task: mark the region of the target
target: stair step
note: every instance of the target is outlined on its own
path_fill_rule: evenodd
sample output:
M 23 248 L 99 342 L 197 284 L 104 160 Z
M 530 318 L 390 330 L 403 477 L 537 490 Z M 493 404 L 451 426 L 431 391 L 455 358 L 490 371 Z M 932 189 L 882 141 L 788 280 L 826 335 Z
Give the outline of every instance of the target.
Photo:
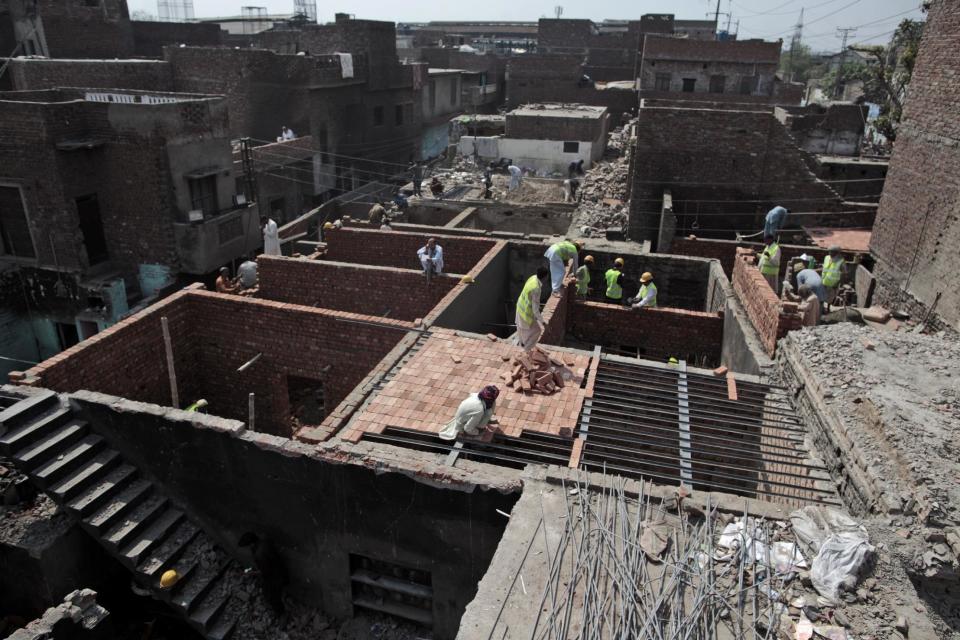
M 225 610 L 233 589 L 237 587 L 236 579 L 239 572 L 234 563 L 234 570 L 228 570 L 221 574 L 217 580 L 211 584 L 203 598 L 196 600 L 196 605 L 190 619 L 207 633 Z
M 110 526 L 131 509 L 145 499 L 152 489 L 151 483 L 143 479 L 137 479 L 130 483 L 120 492 L 106 501 L 103 505 L 84 521 L 87 526 L 93 529 L 100 535 L 106 528 Z
M 236 629 L 237 621 L 243 610 L 242 605 L 233 600 L 228 602 L 225 608 L 214 620 L 211 628 L 205 634 L 208 640 L 226 640 L 232 636 Z
M 60 426 L 56 427 L 48 434 L 32 444 L 18 451 L 12 456 L 17 462 L 19 467 L 29 470 L 59 453 L 65 448 L 74 443 L 87 434 L 87 423 L 76 420 L 71 420 Z
M 148 577 L 152 579 L 173 562 L 177 560 L 200 530 L 192 523 L 188 521 L 183 521 L 161 544 L 147 554 L 146 559 L 142 561 L 138 567 L 138 571 Z
M 11 429 L 26 422 L 57 405 L 59 401 L 55 392 L 45 390 L 36 394 L 32 394 L 3 409 L 0 413 L 0 425 Z
M 103 442 L 103 438 L 94 434 L 86 436 L 82 439 L 69 447 L 53 459 L 37 468 L 31 475 L 44 490 L 61 479 L 95 455 Z
M 105 501 L 122 489 L 136 477 L 137 470 L 129 465 L 123 464 L 108 473 L 100 482 L 86 488 L 76 497 L 67 504 L 67 509 L 73 512 L 81 518 L 87 517 Z
M 176 570 L 180 577 L 177 586 L 167 594 L 170 603 L 176 606 L 175 601 L 195 575 L 203 573 L 205 568 L 209 570 L 211 566 L 219 564 L 219 554 L 216 546 L 210 537 L 201 532 L 191 542 L 188 548 L 184 550 L 170 568 Z M 220 568 L 216 566 L 212 568 Z
M 131 540 L 121 552 L 121 559 L 129 566 L 136 566 L 144 554 L 150 549 L 154 547 L 170 533 L 183 518 L 183 512 L 174 508 L 168 508 L 144 531 Z
M 221 551 L 217 550 L 217 557 L 208 561 L 201 561 L 191 573 L 188 579 L 177 592 L 173 599 L 173 605 L 186 611 L 193 611 L 206 595 L 216 584 L 229 565 L 229 561 Z
M 58 408 L 36 417 L 28 423 L 16 426 L 0 437 L 0 454 L 10 456 L 14 451 L 24 449 L 38 440 L 55 428 L 70 418 L 71 412 L 68 408 Z
M 99 452 L 87 463 L 54 487 L 49 490 L 61 501 L 70 500 L 83 490 L 95 484 L 115 466 L 121 461 L 119 453 L 111 448 Z
M 152 494 L 117 522 L 103 537 L 103 542 L 112 550 L 116 552 L 118 548 L 132 540 L 137 533 L 147 528 L 155 518 L 159 516 L 167 506 L 168 502 L 164 495 L 156 493 Z

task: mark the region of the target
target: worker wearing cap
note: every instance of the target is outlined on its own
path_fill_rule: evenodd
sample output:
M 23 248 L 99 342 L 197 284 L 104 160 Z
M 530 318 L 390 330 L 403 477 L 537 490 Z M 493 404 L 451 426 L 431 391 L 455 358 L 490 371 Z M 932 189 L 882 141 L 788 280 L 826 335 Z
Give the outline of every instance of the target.
M 540 305 L 542 286 L 549 274 L 549 269 L 541 266 L 536 273 L 528 278 L 517 301 L 515 320 L 517 330 L 516 337 L 516 343 L 526 351 L 530 351 L 537 343 L 544 330 L 544 323 L 542 318 Z
M 489 424 L 496 424 L 495 411 L 495 403 L 499 393 L 498 387 L 491 385 L 486 385 L 480 392 L 471 394 L 461 402 L 454 417 L 438 434 L 441 439 L 449 441 L 455 440 L 460 433 L 464 433 L 470 436 L 480 436 L 480 429 Z
M 651 272 L 644 272 L 640 278 L 641 286 L 638 294 L 631 305 L 631 309 L 652 308 L 657 307 L 657 288 L 653 280 L 653 276 Z
M 831 246 L 828 250 L 828 254 L 824 259 L 822 267 L 820 270 L 822 282 L 826 295 L 826 301 L 828 305 L 833 302 L 836 296 L 837 290 L 842 280 L 844 273 L 845 261 L 839 246 Z
M 551 245 L 544 255 L 549 261 L 552 284 L 552 294 L 559 296 L 566 271 L 566 261 L 573 260 L 572 271 L 576 272 L 578 268 L 578 252 L 583 248 L 583 242 L 578 240 L 573 242 L 566 240 Z
M 760 255 L 758 266 L 761 274 L 771 287 L 776 294 L 778 292 L 779 276 L 781 257 L 781 251 L 779 245 L 772 234 L 765 234 L 764 238 L 765 246 Z
M 589 255 L 584 258 L 584 264 L 577 269 L 575 274 L 576 276 L 577 287 L 576 291 L 578 296 L 587 297 L 589 290 L 589 286 L 591 278 L 589 267 L 593 266 L 594 262 L 592 255 Z
M 605 293 L 606 301 L 615 304 L 621 304 L 623 295 L 622 284 L 623 286 L 623 276 L 622 269 L 624 265 L 624 260 L 618 256 L 614 262 L 614 266 L 605 272 L 606 289 Z

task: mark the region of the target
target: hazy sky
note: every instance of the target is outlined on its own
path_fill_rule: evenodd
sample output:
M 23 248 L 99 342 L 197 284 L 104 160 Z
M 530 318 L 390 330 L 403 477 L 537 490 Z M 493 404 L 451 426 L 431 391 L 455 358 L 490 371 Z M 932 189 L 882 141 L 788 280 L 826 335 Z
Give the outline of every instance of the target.
M 565 0 L 485 0 L 478 2 L 454 0 L 399 2 L 395 0 L 356 0 L 341 3 L 318 0 L 319 22 L 332 21 L 335 11 L 351 13 L 360 18 L 405 22 L 424 22 L 432 20 L 536 20 L 542 17 L 553 17 L 556 5 L 563 6 L 563 18 L 618 19 L 634 19 L 645 13 L 672 13 L 683 19 L 704 19 L 716 10 L 717 0 L 597 0 L 573 2 Z M 727 13 L 731 13 L 734 27 L 739 20 L 740 38 L 757 37 L 789 40 L 801 12 L 804 8 L 804 42 L 816 50 L 839 50 L 840 41 L 836 34 L 837 27 L 858 27 L 850 42 L 884 44 L 901 19 L 921 17 L 920 0 L 720 0 L 721 22 L 725 24 Z M 195 16 L 203 17 L 239 14 L 241 5 L 266 6 L 269 13 L 292 12 L 293 0 L 194 0 Z M 157 0 L 128 0 L 130 9 L 157 14 Z

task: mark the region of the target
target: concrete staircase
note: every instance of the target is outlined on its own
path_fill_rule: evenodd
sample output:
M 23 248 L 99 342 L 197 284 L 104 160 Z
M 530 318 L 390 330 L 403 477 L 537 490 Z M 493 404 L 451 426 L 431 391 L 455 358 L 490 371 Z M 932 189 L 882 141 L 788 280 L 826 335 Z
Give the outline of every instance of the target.
M 234 576 L 243 573 L 239 563 L 233 559 L 166 497 L 160 489 L 144 477 L 101 437 L 93 433 L 86 422 L 76 419 L 69 407 L 53 392 L 44 391 L 22 399 L 4 393 L 0 400 L 0 454 L 8 458 L 42 490 L 67 511 L 111 554 L 130 570 L 138 584 L 151 591 L 156 598 L 167 603 L 204 636 L 213 640 L 227 638 L 232 634 L 243 608 L 240 603 L 230 601 Z M 171 567 L 182 577 L 174 587 L 164 590 L 159 587 L 160 576 Z

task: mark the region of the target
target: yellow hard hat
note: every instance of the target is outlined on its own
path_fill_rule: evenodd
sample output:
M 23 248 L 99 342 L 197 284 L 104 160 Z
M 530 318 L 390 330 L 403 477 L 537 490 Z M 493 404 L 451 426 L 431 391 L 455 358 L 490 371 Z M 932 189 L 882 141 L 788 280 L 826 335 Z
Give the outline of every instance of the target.
M 322 229 L 327 230 L 333 229 L 336 227 L 330 222 L 325 222 Z
M 668 365 L 673 366 L 679 365 L 679 361 L 674 357 L 670 357 L 668 361 Z
M 582 240 L 578 240 L 574 242 L 575 246 L 579 248 L 579 249 L 583 249 L 584 245 L 584 243 Z
M 647 283 L 653 280 L 653 276 L 651 272 L 644 272 L 641 276 L 640 281 L 643 283 Z
M 587 263 L 593 263 L 594 261 L 594 259 L 592 255 L 588 255 L 584 258 L 584 262 Z
M 460 282 L 463 283 L 472 283 L 474 282 L 474 278 L 469 275 L 465 275 L 461 278 Z
M 619 257 L 615 259 L 614 264 L 618 266 L 623 266 L 624 264 L 624 259 Z
M 160 581 L 160 588 L 167 589 L 172 587 L 179 581 L 180 577 L 177 571 L 172 569 L 169 569 L 162 574 Z

